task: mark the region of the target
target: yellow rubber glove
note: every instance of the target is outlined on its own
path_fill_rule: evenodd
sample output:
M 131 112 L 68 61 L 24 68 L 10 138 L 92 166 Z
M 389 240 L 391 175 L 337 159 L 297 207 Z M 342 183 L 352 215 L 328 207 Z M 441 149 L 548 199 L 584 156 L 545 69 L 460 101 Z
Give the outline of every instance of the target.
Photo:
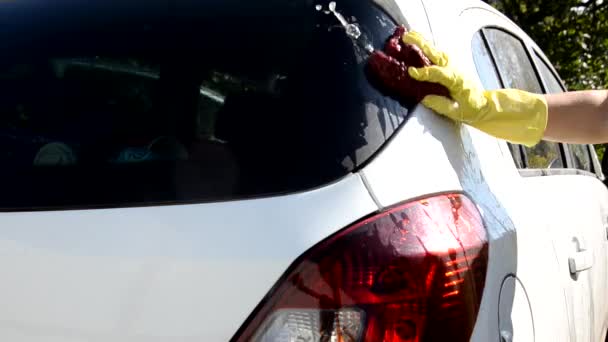
M 543 137 L 548 118 L 548 107 L 544 96 L 514 89 L 510 89 L 486 91 L 450 65 L 447 55 L 442 52 L 438 51 L 417 32 L 411 31 L 402 37 L 405 43 L 417 45 L 435 65 L 429 67 L 408 69 L 409 75 L 416 80 L 437 83 L 446 87 L 450 92 L 452 99 L 440 96 L 430 95 L 424 98 L 422 102 L 425 106 L 456 121 L 463 122 L 479 129 L 493 136 L 516 143 L 532 146 L 538 143 Z

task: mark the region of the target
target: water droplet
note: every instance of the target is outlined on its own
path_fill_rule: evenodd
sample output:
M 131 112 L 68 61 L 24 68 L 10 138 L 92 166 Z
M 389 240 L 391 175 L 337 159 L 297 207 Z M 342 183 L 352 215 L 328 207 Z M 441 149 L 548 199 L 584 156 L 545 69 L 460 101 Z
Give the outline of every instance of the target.
M 319 4 L 315 6 L 315 8 L 317 11 L 321 11 L 323 7 L 321 7 L 323 6 Z
M 331 12 L 335 12 L 336 7 L 336 3 L 333 1 L 329 3 L 329 9 Z
M 359 28 L 356 24 L 349 24 L 345 27 L 347 35 L 355 39 L 357 39 L 361 36 L 361 32 Z
M 328 11 L 324 11 L 324 14 L 329 14 L 332 12 Z

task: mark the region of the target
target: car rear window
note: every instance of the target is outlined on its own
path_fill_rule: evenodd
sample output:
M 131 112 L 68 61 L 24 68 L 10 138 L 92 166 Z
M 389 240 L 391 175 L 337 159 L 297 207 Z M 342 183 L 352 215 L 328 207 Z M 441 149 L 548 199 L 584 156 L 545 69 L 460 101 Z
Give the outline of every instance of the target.
M 302 191 L 332 182 L 357 169 L 378 151 L 406 118 L 408 107 L 381 95 L 367 81 L 364 70 L 366 56 L 364 43 L 379 48 L 395 28 L 396 6 L 391 0 L 378 3 L 363 1 L 315 2 L 307 1 L 140 1 L 53 2 L 39 1 L 0 3 L 2 54 L 0 58 L 0 210 L 139 205 L 224 200 Z M 362 34 L 358 41 L 348 36 L 338 17 L 358 26 Z

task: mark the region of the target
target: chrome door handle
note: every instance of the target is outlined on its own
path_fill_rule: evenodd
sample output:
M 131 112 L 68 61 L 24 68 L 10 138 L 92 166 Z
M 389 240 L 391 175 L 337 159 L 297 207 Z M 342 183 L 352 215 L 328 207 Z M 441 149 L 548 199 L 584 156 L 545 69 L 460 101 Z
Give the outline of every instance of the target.
M 574 275 L 580 272 L 590 269 L 593 265 L 593 255 L 591 251 L 587 250 L 583 250 L 575 253 L 568 259 L 570 273 Z

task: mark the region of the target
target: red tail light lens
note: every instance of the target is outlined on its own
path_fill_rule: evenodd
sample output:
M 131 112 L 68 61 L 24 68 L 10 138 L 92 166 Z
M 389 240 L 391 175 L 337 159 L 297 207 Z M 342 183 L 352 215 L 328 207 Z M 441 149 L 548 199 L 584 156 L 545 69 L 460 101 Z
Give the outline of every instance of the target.
M 236 341 L 276 342 L 299 341 L 373 341 L 400 342 L 443 341 L 469 341 L 478 312 L 486 274 L 488 249 L 486 231 L 479 213 L 472 201 L 462 194 L 448 194 L 424 199 L 398 206 L 357 223 L 322 242 L 310 250 L 295 263 L 237 334 Z

